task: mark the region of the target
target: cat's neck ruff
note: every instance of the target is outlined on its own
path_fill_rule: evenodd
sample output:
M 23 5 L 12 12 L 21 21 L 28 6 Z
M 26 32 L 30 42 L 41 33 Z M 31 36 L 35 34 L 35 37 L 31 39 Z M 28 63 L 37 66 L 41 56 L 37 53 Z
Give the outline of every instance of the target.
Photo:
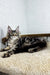
M 17 36 L 11 36 L 8 41 L 8 46 L 10 46 L 10 48 L 14 45 L 14 41 L 18 40 L 20 38 Z

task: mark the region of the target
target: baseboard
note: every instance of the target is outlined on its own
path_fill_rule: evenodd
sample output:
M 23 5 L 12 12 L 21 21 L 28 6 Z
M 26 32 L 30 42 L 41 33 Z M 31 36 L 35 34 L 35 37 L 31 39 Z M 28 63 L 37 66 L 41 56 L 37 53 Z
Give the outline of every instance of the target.
M 21 37 L 29 36 L 32 37 L 30 36 L 39 37 L 50 37 L 50 33 L 46 33 L 42 34 L 31 34 L 21 35 Z

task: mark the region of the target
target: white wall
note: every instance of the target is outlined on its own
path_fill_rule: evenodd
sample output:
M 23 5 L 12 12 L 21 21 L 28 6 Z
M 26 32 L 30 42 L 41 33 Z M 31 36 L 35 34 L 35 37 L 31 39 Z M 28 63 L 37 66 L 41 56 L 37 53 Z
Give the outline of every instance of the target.
M 4 34 L 2 35 L 5 36 L 6 34 L 8 25 L 9 25 L 13 28 L 11 29 L 15 29 L 17 26 L 18 24 L 20 27 L 21 34 L 26 34 L 31 33 L 35 34 L 33 33 L 49 33 L 50 31 L 50 0 L 0 0 L 0 26 Z
M 50 0 L 26 0 L 28 1 L 27 4 L 27 19 L 28 19 L 27 24 L 28 26 L 27 25 L 28 29 L 28 33 L 33 33 L 31 34 L 40 33 L 50 33 Z
M 27 24 L 26 21 L 27 23 L 26 18 L 26 5 L 25 7 L 26 1 L 24 0 L 0 0 L 0 48 L 1 50 L 1 45 L 3 49 L 3 45 L 1 43 L 1 38 L 5 36 L 6 36 L 7 30 L 8 25 L 10 25 L 12 29 L 14 29 L 18 26 L 16 25 L 19 25 L 21 34 L 26 34 L 27 32 L 27 26 L 26 28 Z
M 1 48 L 1 28 L 0 30 L 0 50 Z
M 3 37 L 6 36 L 7 30 L 8 25 L 10 25 L 12 29 L 15 29 L 17 26 L 18 24 L 20 26 L 20 30 L 21 34 L 28 34 L 43 33 L 50 33 L 50 0 L 0 0 L 0 28 L 1 26 L 0 30 L 2 31 L 1 34 L 3 35 L 0 35 L 0 40 L 2 36 Z
M 20 27 L 21 34 L 26 34 L 27 33 L 27 29 L 26 25 L 27 27 L 26 20 L 26 14 L 25 13 L 26 9 L 25 2 L 26 4 L 25 0 L 0 0 L 0 26 L 3 31 L 4 34 L 2 35 L 5 36 L 6 34 L 8 25 L 10 25 L 12 29 L 15 29 L 17 26 L 18 24 Z

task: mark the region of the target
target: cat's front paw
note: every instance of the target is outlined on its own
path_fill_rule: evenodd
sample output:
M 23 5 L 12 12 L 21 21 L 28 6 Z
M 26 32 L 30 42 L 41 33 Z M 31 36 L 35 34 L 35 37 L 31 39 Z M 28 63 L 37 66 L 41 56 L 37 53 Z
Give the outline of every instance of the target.
M 10 57 L 10 54 L 8 53 L 3 53 L 5 54 L 1 57 L 4 58 Z
M 6 51 L 5 50 L 5 49 L 1 49 L 0 52 Z
M 10 55 L 14 54 L 13 50 L 11 51 L 6 52 L 8 53 L 4 53 L 4 56 L 3 54 L 2 58 L 6 58 L 12 56 Z

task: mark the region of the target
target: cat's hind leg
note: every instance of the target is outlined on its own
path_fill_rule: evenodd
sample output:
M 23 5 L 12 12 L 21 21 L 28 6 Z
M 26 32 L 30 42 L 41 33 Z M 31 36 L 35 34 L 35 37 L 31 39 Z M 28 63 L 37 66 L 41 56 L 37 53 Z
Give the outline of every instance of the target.
M 36 52 L 40 50 L 40 47 L 38 46 L 34 48 L 29 48 L 28 51 L 29 52 L 31 53 Z

